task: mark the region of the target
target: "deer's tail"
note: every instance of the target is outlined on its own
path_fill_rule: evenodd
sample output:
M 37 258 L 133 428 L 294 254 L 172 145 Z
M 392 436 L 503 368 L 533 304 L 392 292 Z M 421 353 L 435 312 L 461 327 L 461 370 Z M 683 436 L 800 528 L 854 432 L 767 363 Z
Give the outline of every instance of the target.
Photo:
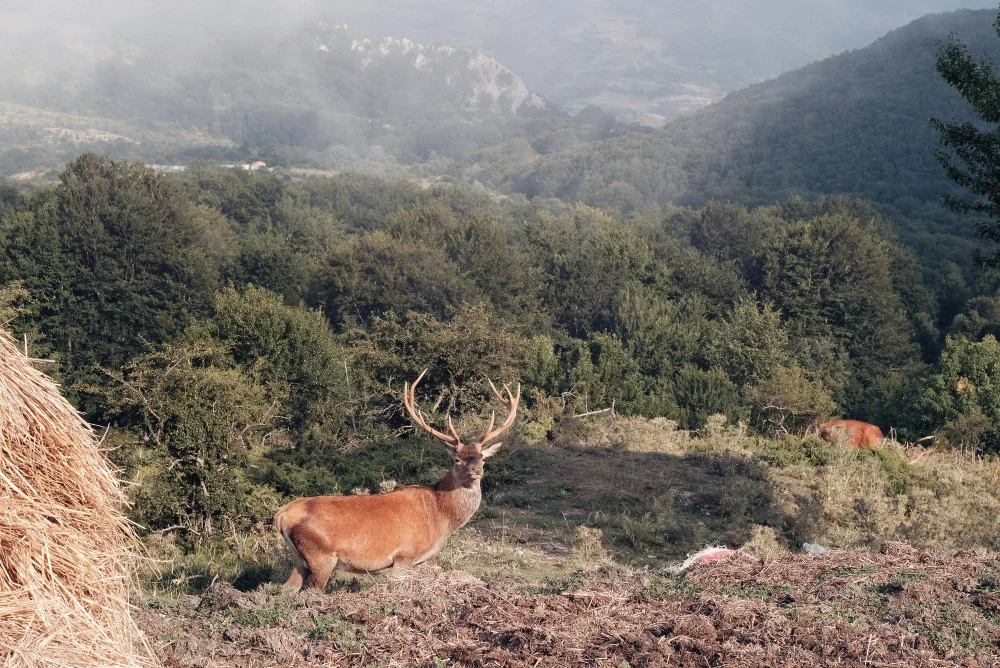
M 289 534 L 289 529 L 285 522 L 286 517 L 290 504 L 288 504 L 277 511 L 274 518 L 274 528 L 276 532 L 280 534 L 292 558 L 295 567 L 305 566 L 306 562 Z

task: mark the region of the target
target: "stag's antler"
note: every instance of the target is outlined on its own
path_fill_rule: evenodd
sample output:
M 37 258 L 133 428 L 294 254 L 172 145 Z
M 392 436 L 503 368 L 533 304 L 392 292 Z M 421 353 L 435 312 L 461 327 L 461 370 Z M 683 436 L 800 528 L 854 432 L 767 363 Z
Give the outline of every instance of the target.
M 427 372 L 426 368 L 411 385 L 404 385 L 404 394 L 403 401 L 408 414 L 416 425 L 436 438 L 454 447 L 462 446 L 460 437 L 449 413 L 447 415 L 447 423 L 451 435 L 445 434 L 428 425 L 420 415 L 415 406 L 415 391 L 417 386 Z M 511 428 L 515 421 L 520 399 L 520 384 L 518 385 L 516 397 L 511 391 L 508 385 L 503 385 L 508 397 L 504 398 L 491 381 L 487 379 L 495 395 L 502 404 L 508 408 L 508 416 L 500 427 L 494 430 L 496 412 L 492 413 L 486 432 L 472 447 L 480 450 L 489 443 L 497 439 Z
M 451 435 L 444 434 L 429 426 L 419 414 L 415 407 L 415 391 L 417 386 L 427 372 L 426 368 L 418 377 L 411 386 L 404 384 L 404 395 L 403 399 L 404 405 L 409 415 L 415 424 L 422 429 L 436 438 L 455 447 L 461 445 L 460 438 L 451 420 L 450 413 L 448 415 L 448 422 Z
M 495 411 L 491 415 L 490 422 L 485 434 L 481 437 L 474 447 L 480 449 L 492 441 L 498 438 L 511 428 L 516 420 L 516 416 L 519 404 L 521 388 L 519 383 L 516 397 L 512 394 L 508 384 L 503 386 L 507 394 L 506 400 L 499 392 L 491 380 L 487 379 L 492 390 L 499 401 L 508 408 L 508 415 L 503 424 L 498 429 L 493 430 L 495 419 Z

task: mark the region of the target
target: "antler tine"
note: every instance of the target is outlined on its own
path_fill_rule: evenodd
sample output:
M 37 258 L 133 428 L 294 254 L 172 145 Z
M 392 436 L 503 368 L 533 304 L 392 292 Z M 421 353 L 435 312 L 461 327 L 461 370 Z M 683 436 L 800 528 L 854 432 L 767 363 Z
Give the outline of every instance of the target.
M 503 397 L 489 378 L 486 378 L 494 394 L 499 401 L 504 405 L 509 407 L 509 401 Z M 505 385 L 505 389 L 509 392 L 509 388 Z
M 456 443 L 460 442 L 460 437 L 456 429 L 453 424 L 450 412 L 447 415 L 447 420 L 449 429 L 451 433 L 454 438 Z
M 426 372 L 426 368 L 417 378 L 412 386 L 404 382 L 404 391 L 403 400 L 404 406 L 413 421 L 419 425 L 423 422 L 422 421 L 415 409 L 415 389 Z M 411 386 L 413 396 L 411 398 Z
M 521 387 L 518 385 L 516 397 L 511 392 L 509 386 L 505 385 L 505 389 L 508 395 L 509 401 L 504 399 L 490 381 L 489 383 L 502 403 L 509 407 L 508 414 L 502 425 L 494 431 L 493 427 L 495 419 L 495 412 L 492 414 L 489 426 L 484 435 L 478 442 L 476 447 L 480 448 L 484 446 L 489 442 L 494 440 L 509 430 L 516 420 L 517 411 L 519 404 Z
M 426 368 L 410 386 L 404 384 L 404 396 L 403 398 L 404 406 L 415 425 L 419 427 L 436 438 L 452 445 L 456 446 L 460 444 L 460 440 L 453 430 L 453 437 L 436 430 L 428 425 L 419 414 L 415 405 L 415 391 L 417 386 L 427 372 Z

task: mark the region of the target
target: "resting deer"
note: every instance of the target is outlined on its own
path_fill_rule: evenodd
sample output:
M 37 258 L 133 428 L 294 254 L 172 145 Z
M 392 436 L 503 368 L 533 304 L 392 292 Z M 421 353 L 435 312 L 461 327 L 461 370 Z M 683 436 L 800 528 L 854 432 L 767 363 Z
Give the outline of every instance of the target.
M 831 420 L 819 426 L 819 434 L 821 438 L 829 442 L 835 441 L 836 430 L 842 430 L 846 432 L 848 446 L 854 448 L 873 448 L 879 445 L 883 439 L 883 435 L 880 429 L 875 425 L 855 420 Z
M 303 583 L 323 590 L 335 569 L 351 572 L 372 572 L 392 567 L 408 567 L 422 563 L 437 554 L 449 536 L 469 521 L 482 502 L 480 482 L 484 469 L 484 460 L 496 454 L 503 443 L 496 440 L 514 425 L 520 398 L 520 385 L 515 396 L 507 385 L 505 399 L 490 381 L 495 396 L 508 408 L 508 415 L 499 428 L 494 429 L 496 415 L 494 411 L 484 435 L 473 445 L 463 444 L 449 414 L 447 420 L 450 434 L 444 434 L 431 427 L 422 419 L 415 406 L 415 392 L 426 371 L 410 386 L 404 386 L 403 404 L 415 425 L 442 441 L 455 462 L 450 472 L 434 486 L 411 486 L 378 495 L 324 496 L 298 499 L 281 508 L 275 516 L 275 528 L 281 535 L 292 556 L 293 570 L 285 585 L 299 590 Z

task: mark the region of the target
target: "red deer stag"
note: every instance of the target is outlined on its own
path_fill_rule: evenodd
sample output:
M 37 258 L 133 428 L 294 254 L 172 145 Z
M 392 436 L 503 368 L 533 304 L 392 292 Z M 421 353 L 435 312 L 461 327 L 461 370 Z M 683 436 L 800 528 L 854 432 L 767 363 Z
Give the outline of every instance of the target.
M 831 420 L 819 426 L 819 437 L 829 442 L 834 442 L 836 430 L 843 429 L 848 437 L 847 444 L 853 448 L 865 447 L 870 448 L 877 446 L 883 439 L 883 435 L 880 429 L 875 425 L 855 420 Z
M 404 406 L 415 425 L 442 441 L 455 462 L 450 472 L 434 486 L 411 486 L 378 495 L 324 496 L 298 499 L 281 508 L 275 516 L 275 527 L 284 540 L 293 560 L 293 570 L 285 585 L 299 590 L 303 583 L 323 590 L 335 569 L 351 572 L 371 572 L 393 567 L 409 567 L 433 558 L 451 534 L 469 521 L 481 503 L 480 480 L 484 471 L 484 460 L 496 454 L 501 446 L 496 440 L 514 425 L 520 398 L 520 385 L 515 396 L 506 385 L 507 399 L 489 382 L 495 395 L 509 411 L 501 427 L 494 429 L 496 414 L 492 415 L 485 434 L 473 445 L 464 445 L 448 414 L 449 435 L 435 430 L 422 419 L 415 406 L 415 391 L 426 371 L 410 386 L 404 386 Z

